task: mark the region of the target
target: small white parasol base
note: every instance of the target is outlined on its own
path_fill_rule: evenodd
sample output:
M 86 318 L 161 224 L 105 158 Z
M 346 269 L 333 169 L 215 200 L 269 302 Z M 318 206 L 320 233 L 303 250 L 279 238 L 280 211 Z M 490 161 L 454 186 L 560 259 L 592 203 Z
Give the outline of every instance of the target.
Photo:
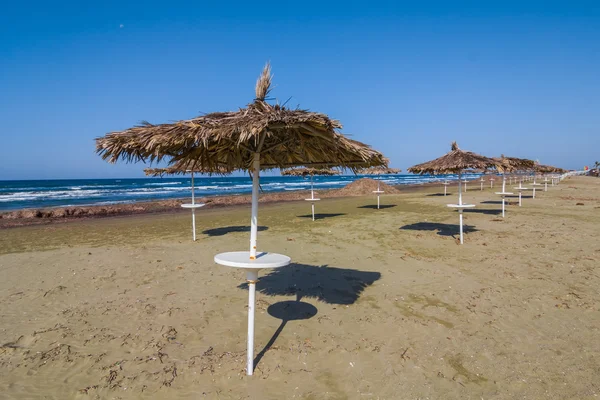
M 385 192 L 380 190 L 376 190 L 372 192 L 376 194 L 377 194 L 377 209 L 381 208 L 380 207 L 380 194 L 382 194 Z
M 519 207 L 523 206 L 522 205 L 522 191 L 526 190 L 530 190 L 529 188 L 525 187 L 514 187 L 515 190 L 518 190 L 519 194 Z
M 468 208 L 472 208 L 476 206 L 473 204 L 447 204 L 448 207 L 453 208 L 457 208 L 459 212 L 460 233 L 460 243 L 462 244 L 464 243 L 463 236 L 463 214 L 462 216 L 463 209 Z
M 504 219 L 505 215 L 505 196 L 509 195 L 513 195 L 513 193 L 509 192 L 497 192 L 494 194 L 502 196 L 502 216 Z
M 255 259 L 250 259 L 251 256 L 249 251 L 239 251 L 235 252 L 229 252 L 217 254 L 214 258 L 215 263 L 230 267 L 246 269 L 249 293 L 248 320 L 247 360 L 247 375 L 253 375 L 254 363 L 254 329 L 255 299 L 256 283 L 258 279 L 258 271 L 261 269 L 270 269 L 283 267 L 289 265 L 291 261 L 290 257 L 275 253 L 269 253 L 265 252 L 257 253 Z
M 196 241 L 196 234 L 195 213 L 195 209 L 205 206 L 205 204 L 203 203 L 187 203 L 185 204 L 181 204 L 181 207 L 187 209 L 191 209 L 192 211 L 192 227 L 193 241 Z
M 304 200 L 306 201 L 310 201 L 312 204 L 311 203 L 312 217 L 312 221 L 316 220 L 315 219 L 315 207 L 314 202 L 316 201 L 320 201 L 320 198 L 308 198 Z

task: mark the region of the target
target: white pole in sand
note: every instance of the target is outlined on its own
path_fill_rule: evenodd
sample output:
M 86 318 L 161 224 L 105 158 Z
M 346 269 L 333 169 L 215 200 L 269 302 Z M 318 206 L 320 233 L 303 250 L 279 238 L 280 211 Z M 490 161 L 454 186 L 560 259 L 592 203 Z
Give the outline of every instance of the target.
M 255 295 L 256 283 L 258 279 L 258 270 L 250 270 L 246 272 L 249 290 L 248 315 L 247 361 L 247 375 L 253 375 L 254 363 L 254 330 L 255 308 Z M 250 254 L 250 259 L 255 261 L 257 248 L 257 234 L 258 226 L 257 222 L 258 214 L 258 201 L 259 181 L 260 159 L 260 153 L 254 153 L 253 165 L 252 188 L 251 223 Z
M 463 209 L 459 207 L 459 211 L 460 239 L 460 243 L 463 244 Z M 461 172 L 458 173 L 459 187 L 459 206 L 462 206 L 462 200 L 461 179 Z
M 484 179 L 482 177 L 480 180 L 480 191 L 484 191 L 483 190 Z
M 447 194 L 447 182 L 445 182 L 444 185 L 444 196 L 448 195 Z
M 192 207 L 192 215 L 193 235 L 193 241 L 196 241 L 196 233 L 195 214 L 195 209 L 196 208 Z M 194 174 L 195 173 L 191 172 L 191 176 L 192 194 L 192 205 L 195 205 L 195 197 L 194 178 Z
M 312 221 L 316 220 L 315 219 L 315 207 L 314 200 L 311 204 L 312 214 Z M 314 199 L 314 193 L 313 180 L 313 176 L 311 173 L 311 199 Z

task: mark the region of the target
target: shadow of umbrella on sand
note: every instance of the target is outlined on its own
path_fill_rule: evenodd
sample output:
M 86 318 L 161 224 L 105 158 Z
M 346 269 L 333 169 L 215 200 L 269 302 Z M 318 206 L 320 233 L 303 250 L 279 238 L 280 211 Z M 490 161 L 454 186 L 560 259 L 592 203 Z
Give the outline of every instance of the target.
M 355 303 L 366 288 L 381 278 L 381 273 L 377 272 L 331 267 L 327 265 L 318 266 L 294 263 L 287 267 L 275 270 L 259 279 L 256 288 L 260 293 L 271 296 L 294 295 L 298 301 L 304 298 L 311 298 L 325 303 L 347 305 Z M 237 286 L 242 289 L 248 289 L 248 283 Z
M 287 267 L 274 270 L 260 279 L 256 285 L 256 289 L 263 294 L 272 296 L 291 295 L 296 296 L 296 300 L 277 303 L 269 307 L 276 317 L 282 319 L 282 323 L 255 361 L 257 363 L 274 343 L 283 330 L 288 320 L 303 319 L 309 318 L 316 314 L 311 305 L 300 301 L 304 298 L 311 298 L 329 304 L 349 305 L 355 303 L 366 288 L 381 278 L 381 273 L 368 271 L 331 267 L 326 265 L 318 266 L 294 263 Z M 237 286 L 242 289 L 248 289 L 248 283 Z M 291 314 L 286 317 L 285 312 Z

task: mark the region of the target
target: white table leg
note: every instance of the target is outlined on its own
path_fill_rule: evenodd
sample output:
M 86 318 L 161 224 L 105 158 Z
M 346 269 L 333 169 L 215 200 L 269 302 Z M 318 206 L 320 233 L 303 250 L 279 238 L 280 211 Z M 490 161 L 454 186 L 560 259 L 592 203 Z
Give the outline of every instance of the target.
M 254 361 L 254 330 L 255 308 L 255 297 L 256 283 L 258 279 L 258 271 L 247 271 L 247 278 L 249 291 L 248 312 L 248 328 L 247 351 L 247 375 L 253 375 Z

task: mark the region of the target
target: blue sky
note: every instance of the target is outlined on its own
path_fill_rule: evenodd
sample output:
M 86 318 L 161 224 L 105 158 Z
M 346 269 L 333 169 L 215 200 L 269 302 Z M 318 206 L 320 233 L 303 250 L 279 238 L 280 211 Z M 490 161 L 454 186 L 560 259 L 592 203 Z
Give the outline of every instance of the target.
M 135 2 L 53 2 L 32 2 L 3 5 L 0 22 L 0 179 L 106 178 L 141 177 L 144 164 L 108 164 L 94 153 L 94 138 L 111 131 L 126 129 L 144 119 L 155 123 L 194 117 L 200 113 L 237 109 L 252 100 L 255 81 L 266 61 L 271 60 L 276 88 L 271 94 L 279 100 L 327 114 L 343 122 L 343 132 L 378 149 L 390 158 L 392 167 L 403 168 L 443 155 L 453 139 L 463 148 L 491 156 L 506 155 L 531 158 L 568 168 L 582 168 L 600 157 L 600 2 L 551 1 L 295 2 Z

